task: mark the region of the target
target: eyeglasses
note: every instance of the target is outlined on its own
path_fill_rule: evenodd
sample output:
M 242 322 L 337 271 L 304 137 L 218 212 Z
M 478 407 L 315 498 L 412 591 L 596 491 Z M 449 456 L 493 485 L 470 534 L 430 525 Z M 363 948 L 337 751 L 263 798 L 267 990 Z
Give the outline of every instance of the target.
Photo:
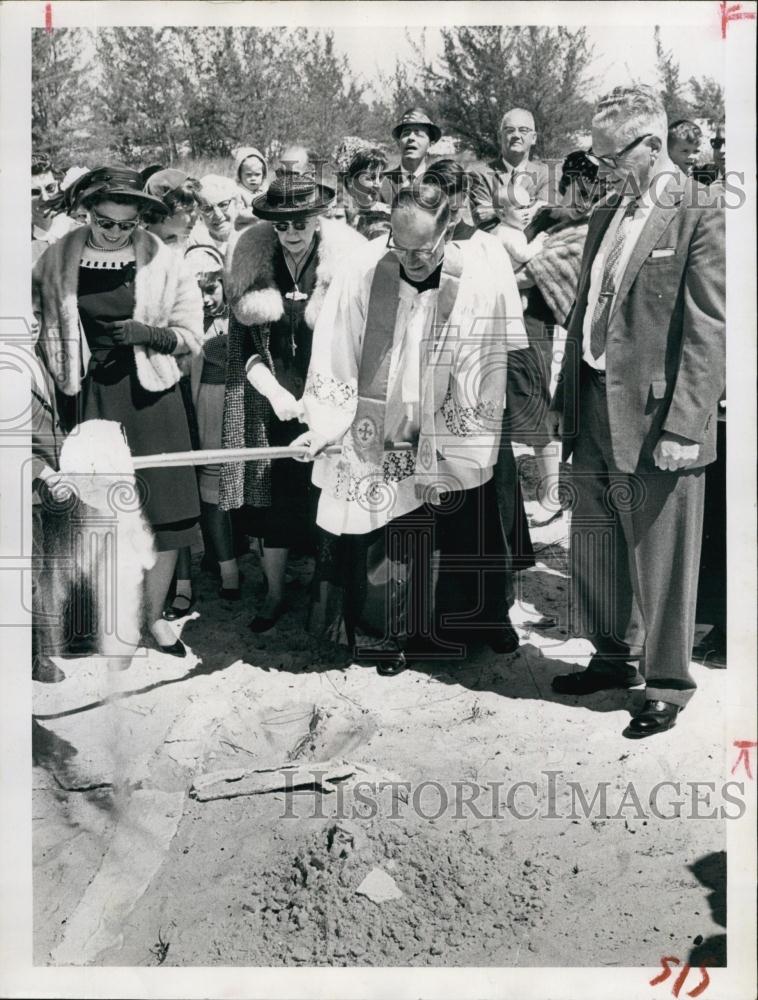
M 45 185 L 44 188 L 37 186 L 31 187 L 31 197 L 40 197 L 43 192 L 48 195 L 53 195 L 59 192 L 59 187 L 57 182 L 52 182 Z
M 212 216 L 218 208 L 224 214 L 229 208 L 233 199 L 228 199 L 212 204 L 206 204 L 201 206 L 201 211 L 204 216 Z
M 283 222 L 274 223 L 274 228 L 279 232 L 286 232 L 291 228 L 298 231 L 303 231 L 307 228 L 308 222 L 306 221 L 289 221 Z
M 710 140 L 710 145 L 712 149 L 719 149 L 725 145 L 725 138 L 715 138 Z
M 535 130 L 528 127 L 521 127 L 507 126 L 502 129 L 504 135 L 513 135 L 517 133 L 522 136 L 526 136 Z
M 645 139 L 651 136 L 653 133 L 647 133 L 637 138 L 617 153 L 610 155 L 602 155 L 598 154 L 591 149 L 588 151 L 588 155 L 597 161 L 610 169 L 617 169 L 619 160 Z
M 139 218 L 131 220 L 116 220 L 101 216 L 93 211 L 92 217 L 97 226 L 105 231 L 109 231 L 117 227 L 121 232 L 131 232 L 141 223 Z
M 428 259 L 432 257 L 439 247 L 443 240 L 446 234 L 446 230 L 443 231 L 433 247 L 429 248 L 410 249 L 399 246 L 394 241 L 391 230 L 388 235 L 387 244 L 387 248 L 399 255 L 405 256 L 412 254 L 422 258 Z

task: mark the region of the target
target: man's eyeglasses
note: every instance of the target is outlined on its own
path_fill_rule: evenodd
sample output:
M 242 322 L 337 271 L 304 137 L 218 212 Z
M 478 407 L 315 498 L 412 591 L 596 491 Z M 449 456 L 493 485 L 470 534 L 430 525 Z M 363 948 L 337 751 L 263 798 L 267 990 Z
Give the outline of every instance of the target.
M 396 244 L 390 231 L 387 241 L 387 248 L 401 256 L 405 256 L 413 254 L 419 257 L 428 259 L 432 257 L 439 247 L 447 233 L 444 229 L 433 247 L 429 248 L 410 249 L 402 247 Z
M 31 189 L 31 197 L 40 197 L 43 192 L 48 195 L 54 195 L 58 193 L 59 189 L 57 182 L 52 182 L 45 185 L 44 188 L 37 186 L 33 186 Z
M 710 140 L 710 145 L 713 150 L 722 148 L 725 144 L 725 138 L 714 138 Z
M 534 131 L 534 129 L 527 127 L 521 127 L 507 126 L 502 129 L 504 135 L 513 135 L 517 133 L 522 136 L 528 135 Z
M 138 226 L 140 222 L 139 218 L 132 220 L 115 220 L 105 217 L 99 215 L 93 211 L 92 216 L 94 221 L 98 227 L 106 231 L 110 231 L 116 227 L 123 232 L 131 232 Z
M 286 232 L 291 228 L 298 231 L 303 231 L 307 228 L 308 222 L 301 220 L 299 221 L 291 221 L 274 223 L 274 228 L 279 232 Z
M 601 164 L 611 169 L 617 169 L 619 160 L 647 138 L 653 134 L 651 132 L 638 137 L 617 153 L 610 155 L 602 155 L 598 154 L 591 149 L 588 151 L 588 155 L 593 158 Z

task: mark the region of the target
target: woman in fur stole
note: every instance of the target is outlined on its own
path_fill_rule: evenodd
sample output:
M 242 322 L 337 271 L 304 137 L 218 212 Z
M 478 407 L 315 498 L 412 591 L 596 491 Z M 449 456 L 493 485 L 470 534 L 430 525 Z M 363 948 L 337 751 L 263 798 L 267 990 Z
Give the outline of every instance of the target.
M 143 191 L 141 174 L 124 167 L 100 167 L 76 181 L 75 199 L 90 211 L 91 223 L 74 231 L 46 250 L 33 269 L 34 312 L 40 324 L 40 339 L 60 396 L 71 401 L 64 419 L 70 429 L 84 419 L 116 420 L 123 426 L 132 456 L 186 450 L 191 447 L 187 419 L 178 388 L 181 372 L 176 360 L 200 353 L 203 337 L 203 312 L 199 287 L 185 269 L 182 257 L 161 244 L 157 238 L 140 227 L 143 210 L 166 211 L 163 202 Z M 157 559 L 145 579 L 145 604 L 152 641 L 163 651 L 183 657 L 187 651 L 161 616 L 179 549 L 191 541 L 200 511 L 195 471 L 188 467 L 147 469 L 137 476 L 144 514 L 154 533 Z
M 284 173 L 272 182 L 265 194 L 253 200 L 253 212 L 262 222 L 243 230 L 227 262 L 226 291 L 232 315 L 229 324 L 226 391 L 223 424 L 223 446 L 229 448 L 289 445 L 303 430 L 301 398 L 310 361 L 313 329 L 327 289 L 341 261 L 349 259 L 366 240 L 344 224 L 322 218 L 335 193 L 310 177 Z M 310 481 L 310 467 L 291 459 L 226 464 L 221 471 L 219 506 L 226 511 L 246 506 L 248 532 L 262 541 L 262 562 L 268 588 L 266 599 L 249 626 L 255 633 L 271 629 L 283 611 L 283 589 L 289 548 L 314 551 L 317 495 Z
M 512 354 L 508 375 L 506 432 L 513 441 L 533 446 L 540 474 L 538 497 L 543 511 L 530 520 L 530 527 L 543 527 L 563 515 L 557 494 L 559 460 L 558 450 L 547 429 L 546 418 L 549 405 L 554 326 L 565 326 L 576 295 L 582 255 L 592 208 L 602 195 L 603 189 L 597 178 L 597 164 L 582 151 L 574 151 L 564 160 L 559 187 L 561 206 L 547 206 L 537 213 L 524 232 L 531 245 L 539 240 L 540 245 L 517 273 L 530 347 Z

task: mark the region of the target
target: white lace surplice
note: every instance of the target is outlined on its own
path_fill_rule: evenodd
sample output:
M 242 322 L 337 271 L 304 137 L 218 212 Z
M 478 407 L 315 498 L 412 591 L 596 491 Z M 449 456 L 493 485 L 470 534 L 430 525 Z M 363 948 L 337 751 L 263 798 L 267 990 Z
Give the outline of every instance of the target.
M 507 346 L 523 346 L 525 336 L 519 296 L 508 257 L 500 247 L 474 240 L 460 246 L 465 259 L 457 299 L 444 331 L 433 330 L 438 290 L 419 292 L 402 280 L 390 359 L 384 439 L 394 441 L 421 427 L 435 441 L 437 480 L 449 489 L 472 488 L 489 480 L 496 460 L 505 389 L 505 356 Z M 316 523 L 333 534 L 364 534 L 420 506 L 424 498 L 417 488 L 416 451 L 385 451 L 382 467 L 358 459 L 349 432 L 356 414 L 358 374 L 371 287 L 376 265 L 386 252 L 386 237 L 371 242 L 363 257 L 347 265 L 332 282 L 315 328 L 311 363 L 303 401 L 308 425 L 331 441 L 343 443 L 343 455 L 321 457 L 314 462 L 313 482 L 322 489 Z M 436 410 L 429 414 L 430 400 Z

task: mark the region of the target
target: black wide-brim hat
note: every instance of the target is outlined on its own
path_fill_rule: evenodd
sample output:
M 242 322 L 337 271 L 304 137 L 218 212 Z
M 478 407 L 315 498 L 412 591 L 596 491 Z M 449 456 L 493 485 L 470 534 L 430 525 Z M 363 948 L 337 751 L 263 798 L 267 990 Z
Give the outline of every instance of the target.
M 72 205 L 78 205 L 85 198 L 98 194 L 104 200 L 113 195 L 128 196 L 142 209 L 149 209 L 168 215 L 168 208 L 162 200 L 147 193 L 143 189 L 144 181 L 140 172 L 121 166 L 106 166 L 96 168 L 85 174 L 74 183 L 70 194 Z
M 428 131 L 432 142 L 437 142 L 440 138 L 442 134 L 440 127 L 434 123 L 427 112 L 421 108 L 411 108 L 404 113 L 401 120 L 393 129 L 391 134 L 397 141 L 403 128 L 409 125 L 420 125 L 425 127 Z
M 335 189 L 317 183 L 312 177 L 287 172 L 277 176 L 264 193 L 253 200 L 252 207 L 253 213 L 262 220 L 279 221 L 322 214 L 335 198 Z

